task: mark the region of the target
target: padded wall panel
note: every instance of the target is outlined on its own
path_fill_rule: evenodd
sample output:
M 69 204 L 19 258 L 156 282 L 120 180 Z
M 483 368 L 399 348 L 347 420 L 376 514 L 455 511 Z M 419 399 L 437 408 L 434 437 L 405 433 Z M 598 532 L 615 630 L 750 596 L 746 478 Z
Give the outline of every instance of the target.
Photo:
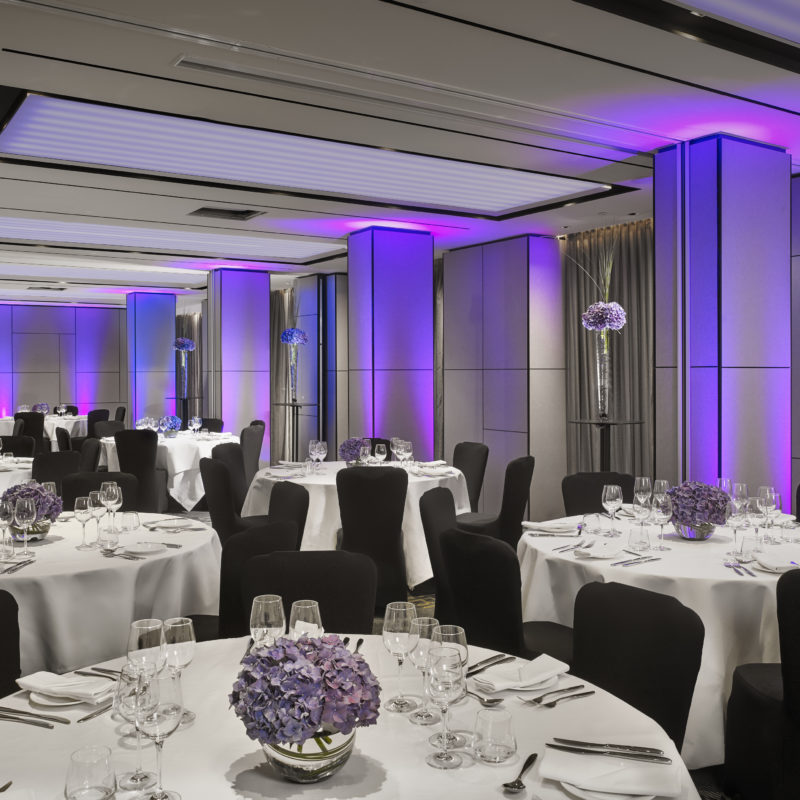
M 412 442 L 415 460 L 431 460 L 433 456 L 433 405 L 430 400 L 433 394 L 433 370 L 376 370 L 374 374 L 374 436 L 388 439 L 395 436 Z
M 567 472 L 566 455 L 566 382 L 564 369 L 531 369 L 530 374 L 530 452 L 537 459 L 531 493 L 530 518 L 537 520 L 545 520 L 563 516 L 564 510 L 561 492 L 561 480 Z
M 482 247 L 471 247 L 445 253 L 443 275 L 443 337 L 444 369 L 481 369 L 483 365 L 483 290 Z
M 520 369 L 509 370 L 493 369 L 483 371 L 483 423 L 485 429 L 527 432 L 529 423 L 528 394 L 528 370 Z
M 18 334 L 14 333 L 12 339 L 15 367 L 15 372 L 60 372 L 60 337 L 56 334 Z
M 94 308 L 80 308 L 76 310 L 76 331 L 75 350 L 77 361 L 77 370 L 82 371 L 111 372 L 120 373 L 120 331 L 118 321 L 120 313 L 117 309 Z
M 71 307 L 23 305 L 15 306 L 13 308 L 13 329 L 15 333 L 32 333 L 75 334 L 75 309 Z
M 456 443 L 463 441 L 483 442 L 483 370 L 449 370 L 445 369 L 444 374 L 444 458 L 451 464 Z

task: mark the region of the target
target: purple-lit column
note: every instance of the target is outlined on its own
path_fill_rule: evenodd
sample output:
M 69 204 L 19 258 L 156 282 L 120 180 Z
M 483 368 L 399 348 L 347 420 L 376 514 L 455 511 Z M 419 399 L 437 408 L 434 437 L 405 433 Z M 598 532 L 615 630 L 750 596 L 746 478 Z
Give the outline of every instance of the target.
M 720 476 L 747 483 L 752 493 L 763 484 L 776 485 L 787 505 L 791 492 L 791 357 L 790 158 L 783 149 L 719 134 L 663 149 L 655 156 L 656 338 L 656 477 L 714 482 Z
M 175 407 L 175 397 L 175 359 L 173 347 L 175 335 L 175 296 L 170 294 L 136 292 L 126 295 L 130 423 L 144 416 L 160 417 L 166 414 L 173 414 Z
M 209 365 L 208 396 L 203 402 L 207 415 L 222 418 L 225 430 L 238 434 L 252 419 L 263 419 L 267 425 L 261 459 L 269 460 L 270 381 L 270 284 L 268 272 L 236 269 L 218 269 L 211 274 L 208 286 L 208 307 L 209 311 L 208 340 Z
M 433 240 L 429 233 L 379 228 L 370 228 L 351 235 L 348 242 L 349 435 L 354 436 L 400 437 L 413 443 L 415 459 L 432 460 L 434 447 L 433 348 Z

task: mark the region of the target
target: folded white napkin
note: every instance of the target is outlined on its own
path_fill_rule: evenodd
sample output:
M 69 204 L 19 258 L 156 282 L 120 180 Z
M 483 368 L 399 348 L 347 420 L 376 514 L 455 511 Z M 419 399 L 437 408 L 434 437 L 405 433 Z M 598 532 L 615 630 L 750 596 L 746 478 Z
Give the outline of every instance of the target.
M 279 460 L 276 466 L 283 467 L 300 467 L 305 465 L 305 462 L 291 461 L 283 460 Z
M 115 686 L 114 682 L 104 678 L 96 678 L 74 675 L 58 675 L 49 672 L 41 671 L 19 678 L 16 682 L 22 689 L 46 695 L 77 700 L 96 705 L 106 701 L 113 696 Z
M 449 476 L 454 474 L 452 468 L 445 466 L 435 466 L 433 467 L 421 467 L 419 473 L 424 476 L 435 477 Z
M 624 546 L 624 542 L 622 538 L 609 539 L 605 538 L 596 538 L 590 547 L 575 548 L 574 553 L 579 556 L 602 559 L 615 557 L 622 552 Z M 632 554 L 631 558 L 636 558 Z
M 430 467 L 434 467 L 447 466 L 447 462 L 444 460 L 435 460 L 431 461 L 424 461 L 418 462 L 420 467 L 426 468 Z
M 681 779 L 678 754 L 661 740 L 642 741 L 642 736 L 633 737 L 610 733 L 602 738 L 608 741 L 629 743 L 660 747 L 673 761 L 672 765 L 655 764 L 624 759 L 616 759 L 608 756 L 575 754 L 544 747 L 544 755 L 539 768 L 540 777 L 569 784 L 591 791 L 636 795 L 654 795 L 660 797 L 676 797 L 681 791 Z
M 522 524 L 523 529 L 532 531 L 559 534 L 569 534 L 577 536 L 579 533 L 577 524 L 573 522 L 563 522 L 555 521 L 537 522 L 523 521 Z
M 522 689 L 531 687 L 549 680 L 568 671 L 568 665 L 548 655 L 544 654 L 530 661 L 516 661 L 498 665 L 491 667 L 472 680 L 484 691 L 490 693 L 511 689 Z
M 788 555 L 769 552 L 756 554 L 756 561 L 761 567 L 770 571 L 783 573 L 799 567 L 789 562 L 796 561 L 800 564 L 800 559 Z

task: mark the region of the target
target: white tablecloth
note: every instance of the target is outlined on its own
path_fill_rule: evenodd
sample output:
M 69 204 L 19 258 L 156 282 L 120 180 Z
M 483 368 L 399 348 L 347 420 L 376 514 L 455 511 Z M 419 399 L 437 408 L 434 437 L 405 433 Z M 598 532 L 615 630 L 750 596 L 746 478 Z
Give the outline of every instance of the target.
M 645 742 L 675 756 L 681 780 L 681 800 L 698 800 L 698 794 L 667 736 L 652 720 L 600 689 L 594 696 L 546 710 L 523 705 L 511 695 L 503 705 L 512 713 L 519 751 L 511 762 L 496 767 L 474 762 L 464 753 L 465 766 L 455 770 L 436 770 L 423 761 L 432 750 L 426 739 L 438 728 L 413 726 L 406 717 L 381 710 L 377 725 L 357 730 L 353 755 L 336 775 L 318 784 L 298 785 L 281 780 L 266 764 L 260 745 L 246 737 L 244 726 L 229 707 L 227 696 L 237 676 L 246 641 L 242 638 L 202 643 L 196 649 L 193 663 L 184 671 L 182 679 L 185 706 L 197 714 L 194 724 L 181 728 L 165 741 L 163 753 L 163 782 L 166 789 L 176 791 L 186 800 L 280 798 L 310 800 L 369 798 L 435 800 L 457 797 L 461 800 L 482 800 L 503 796 L 500 784 L 514 778 L 528 753 L 539 752 L 540 760 L 525 777 L 526 793 L 519 797 L 564 800 L 568 796 L 558 784 L 540 779 L 539 770 L 545 742 L 556 736 L 634 743 Z M 83 724 L 57 725 L 51 731 L 18 724 L 4 730 L 3 756 L 16 790 L 31 792 L 31 800 L 61 799 L 70 752 L 92 743 L 110 746 L 117 775 L 134 768 L 136 755 L 130 739 L 124 737 L 130 726 L 108 712 Z M 370 636 L 361 650 L 383 685 L 383 699 L 397 692 L 397 665 L 384 649 L 380 637 Z M 451 728 L 472 730 L 479 705 L 470 697 L 450 710 Z M 403 672 L 403 690 L 420 693 L 420 679 L 407 660 Z M 76 720 L 90 710 L 85 705 L 57 710 L 60 715 Z M 147 745 L 143 756 L 145 769 L 155 769 L 153 745 Z M 4 704 L 30 708 L 23 696 L 4 699 Z M 473 647 L 469 657 L 473 663 L 490 652 Z M 116 792 L 118 800 L 137 797 L 132 793 Z M 121 659 L 110 665 L 119 668 Z
M 403 542 L 408 586 L 414 587 L 433 577 L 419 509 L 419 500 L 425 492 L 437 486 L 444 486 L 453 492 L 457 513 L 469 512 L 470 508 L 465 478 L 458 470 L 455 475 L 438 477 L 423 477 L 410 474 L 403 518 Z M 328 550 L 336 548 L 338 533 L 341 527 L 336 481 L 336 473 L 345 466 L 345 462 L 322 462 L 320 472 L 291 479 L 307 488 L 309 492 L 309 508 L 301 550 Z M 272 474 L 269 467 L 259 471 L 254 478 L 246 497 L 242 512 L 243 516 L 267 514 L 272 487 L 276 481 L 283 479 Z
M 170 548 L 139 561 L 103 557 L 99 551 L 79 551 L 75 549 L 81 540 L 81 525 L 73 520 L 55 523 L 46 539 L 29 545 L 36 553 L 36 562 L 13 574 L 0 576 L 0 588 L 8 591 L 16 598 L 20 611 L 21 647 L 23 675 L 41 669 L 61 672 L 113 657 L 125 651 L 128 625 L 135 619 L 154 617 L 163 618 L 192 613 L 217 613 L 221 546 L 217 534 L 211 529 L 181 533 L 150 532 L 146 528 L 120 536 L 121 544 L 149 541 L 183 544 L 181 549 Z M 96 528 L 94 521 L 87 522 L 87 539 L 93 542 Z M 157 519 L 159 515 L 141 514 L 141 520 Z
M 32 478 L 31 459 L 15 459 L 15 463 L 6 465 L 4 462 L 0 462 L 0 496 L 7 489 L 12 486 L 19 484 L 26 483 Z
M 160 434 L 157 452 L 156 467 L 167 470 L 169 494 L 186 510 L 191 510 L 205 494 L 199 468 L 200 458 L 211 457 L 211 452 L 216 445 L 228 442 L 239 442 L 239 437 L 228 433 L 217 434 L 213 433 L 199 436 L 187 431 L 181 431 L 176 438 L 167 438 Z M 119 471 L 119 465 L 114 438 L 108 437 L 101 440 L 100 466 L 107 466 L 110 471 Z
M 741 577 L 722 565 L 726 551 L 732 548 L 732 531 L 720 527 L 708 541 L 686 541 L 671 533 L 666 538 L 670 551 L 651 553 L 661 560 L 630 567 L 610 566 L 628 554 L 606 561 L 553 552 L 554 548 L 568 543 L 569 539 L 522 536 L 518 546 L 518 555 L 521 563 L 523 620 L 549 620 L 572 626 L 575 595 L 584 584 L 595 581 L 623 583 L 673 596 L 700 615 L 705 627 L 704 648 L 686 733 L 682 754 L 690 769 L 723 763 L 724 716 L 734 668 L 743 663 L 779 661 L 775 588 L 778 575 L 753 570 L 757 577 Z M 627 531 L 631 523 L 621 521 L 619 527 Z M 649 529 L 654 540 L 658 529 L 654 526 Z M 621 542 L 627 543 L 626 531 Z
M 46 415 L 44 421 L 44 437 L 51 439 L 51 450 L 58 451 L 55 429 L 61 427 L 68 431 L 72 437 L 87 436 L 87 415 L 70 416 Z M 14 417 L 1 417 L 0 422 L 0 435 L 5 436 L 13 435 Z

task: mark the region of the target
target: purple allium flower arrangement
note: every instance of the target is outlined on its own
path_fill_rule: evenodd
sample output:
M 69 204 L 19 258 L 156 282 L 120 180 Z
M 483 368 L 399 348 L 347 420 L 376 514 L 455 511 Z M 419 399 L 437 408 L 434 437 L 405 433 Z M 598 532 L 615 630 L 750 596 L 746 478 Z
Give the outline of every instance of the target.
M 195 351 L 195 343 L 192 339 L 184 337 L 179 337 L 174 340 L 173 347 L 176 351 L 187 352 Z
M 281 334 L 280 339 L 282 343 L 293 345 L 304 345 L 308 343 L 308 336 L 305 331 L 297 328 L 287 328 Z
M 2 495 L 2 501 L 7 501 L 14 505 L 18 499 L 24 499 L 33 498 L 36 509 L 36 522 L 46 519 L 54 523 L 63 509 L 62 499 L 50 491 L 45 489 L 41 484 L 18 484 L 8 488 Z
M 32 411 L 44 414 L 48 414 L 50 410 L 49 403 L 37 403 L 32 406 Z
M 248 737 L 264 744 L 301 744 L 309 739 L 333 732 L 350 734 L 354 728 L 376 724 L 378 716 L 380 685 L 362 655 L 350 652 L 337 635 L 327 635 L 320 638 L 302 638 L 296 641 L 280 637 L 274 645 L 255 648 L 242 659 L 242 667 L 229 697 L 230 704 L 245 725 Z
M 673 507 L 672 523 L 697 528 L 704 525 L 722 525 L 726 523 L 729 498 L 727 494 L 717 487 L 695 481 L 686 481 L 676 487 L 670 488 L 667 492 L 672 501 Z
M 626 313 L 622 307 L 616 302 L 604 302 L 600 301 L 594 303 L 588 307 L 581 317 L 584 328 L 591 331 L 596 331 L 613 330 L 618 331 L 622 329 L 626 323 Z
M 347 462 L 357 461 L 360 457 L 360 453 L 364 440 L 360 437 L 352 437 L 344 441 L 340 444 L 338 452 L 340 460 Z

